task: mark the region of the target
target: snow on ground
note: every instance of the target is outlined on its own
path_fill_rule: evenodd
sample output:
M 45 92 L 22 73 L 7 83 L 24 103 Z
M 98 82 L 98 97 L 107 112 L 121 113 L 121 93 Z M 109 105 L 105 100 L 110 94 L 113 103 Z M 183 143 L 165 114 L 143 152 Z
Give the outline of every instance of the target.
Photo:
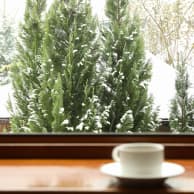
M 147 57 L 153 65 L 152 70 L 152 77 L 151 82 L 149 88 L 149 93 L 153 95 L 154 99 L 154 103 L 156 107 L 159 106 L 160 108 L 159 117 L 162 118 L 168 118 L 169 114 L 169 107 L 171 99 L 174 97 L 175 91 L 175 86 L 174 86 L 176 74 L 175 76 L 175 70 L 169 65 L 163 62 L 162 58 L 159 56 L 155 56 L 150 53 L 147 53 Z M 9 85 L 0 85 L 0 118 L 3 117 L 9 117 L 9 113 L 6 107 L 7 107 L 7 101 L 9 96 L 12 93 L 11 84 L 7 84 Z M 190 90 L 189 93 L 193 95 L 194 95 L 194 72 L 194 68 L 190 68 L 192 69 L 189 69 L 190 81 L 192 82 L 193 86 Z
M 159 116 L 161 118 L 168 118 L 169 114 L 169 108 L 171 99 L 174 97 L 175 91 L 175 80 L 176 76 L 175 71 L 173 67 L 165 63 L 160 57 L 161 56 L 155 56 L 150 53 L 148 53 L 147 56 L 150 61 L 152 64 L 152 78 L 149 86 L 149 90 L 150 94 L 152 94 L 154 98 L 154 103 L 157 108 L 158 105 L 160 109 Z

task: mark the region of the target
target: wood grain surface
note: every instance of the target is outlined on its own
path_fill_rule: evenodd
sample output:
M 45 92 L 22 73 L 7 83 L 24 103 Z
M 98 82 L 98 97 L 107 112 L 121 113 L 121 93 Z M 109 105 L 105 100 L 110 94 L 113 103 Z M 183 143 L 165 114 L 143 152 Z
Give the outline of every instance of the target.
M 76 159 L 56 160 L 52 159 L 46 160 L 39 160 L 35 159 L 29 160 L 10 160 L 0 160 L 0 193 L 32 193 L 36 192 L 47 193 L 134 193 L 132 194 L 140 193 L 145 194 L 170 193 L 175 194 L 190 193 L 194 193 L 194 160 L 169 160 L 169 161 L 185 166 L 185 173 L 177 177 L 167 179 L 163 185 L 154 185 L 147 187 L 142 187 L 142 185 L 121 185 L 119 181 L 116 178 L 108 176 L 100 172 L 100 167 L 104 164 L 111 162 L 111 160 L 97 159 L 88 159 L 80 160 Z

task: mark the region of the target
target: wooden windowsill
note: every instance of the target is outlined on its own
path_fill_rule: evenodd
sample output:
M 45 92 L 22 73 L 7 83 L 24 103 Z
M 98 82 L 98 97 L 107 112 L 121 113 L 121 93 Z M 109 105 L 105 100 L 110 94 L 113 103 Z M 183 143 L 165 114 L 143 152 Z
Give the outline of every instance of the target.
M 112 193 L 155 194 L 173 194 L 194 193 L 194 135 L 169 135 L 163 134 L 158 135 L 151 134 L 145 135 L 132 134 L 134 135 L 86 135 L 65 135 L 61 134 L 39 135 L 26 135 L 0 134 L 0 193 L 88 193 L 104 193 L 108 194 Z M 185 173 L 178 177 L 167 179 L 165 185 L 153 188 L 129 187 L 120 187 L 118 181 L 113 178 L 103 174 L 99 170 L 102 165 L 110 162 L 111 154 L 113 147 L 119 144 L 130 142 L 150 142 L 161 143 L 165 145 L 165 158 L 169 161 L 183 165 L 187 169 Z
M 137 194 L 141 193 L 146 194 L 162 194 L 171 194 L 194 193 L 194 160 L 185 160 L 181 159 L 171 160 L 168 161 L 183 165 L 186 169 L 185 173 L 177 177 L 167 179 L 164 185 L 155 187 L 141 188 L 141 184 L 138 188 L 131 186 L 119 186 L 119 182 L 115 178 L 102 174 L 99 169 L 102 165 L 113 161 L 106 159 L 62 159 L 58 160 L 50 159 L 45 160 L 41 159 L 27 159 L 2 159 L 0 162 L 0 193 L 26 193 L 36 192 L 47 193 L 103 193 L 130 193 Z

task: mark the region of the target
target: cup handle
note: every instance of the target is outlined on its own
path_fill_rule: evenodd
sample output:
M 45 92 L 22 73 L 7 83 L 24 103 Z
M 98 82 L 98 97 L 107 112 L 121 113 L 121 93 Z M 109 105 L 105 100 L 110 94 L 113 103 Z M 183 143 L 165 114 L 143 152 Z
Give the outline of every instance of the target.
M 119 157 L 120 153 L 120 146 L 116 146 L 118 147 L 114 147 L 112 151 L 112 156 L 113 160 L 117 161 L 115 162 L 120 162 L 120 155 Z

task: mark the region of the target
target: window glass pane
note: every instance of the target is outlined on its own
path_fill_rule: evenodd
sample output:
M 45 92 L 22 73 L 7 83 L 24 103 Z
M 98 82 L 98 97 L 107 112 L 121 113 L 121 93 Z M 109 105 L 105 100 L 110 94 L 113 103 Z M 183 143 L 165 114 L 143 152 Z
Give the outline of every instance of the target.
M 0 118 L 10 118 L 12 131 L 17 133 L 78 132 L 90 132 L 94 133 L 113 132 L 122 133 L 167 131 L 171 133 L 194 132 L 194 126 L 194 20 L 194 0 L 129 0 L 114 1 L 97 0 L 86 1 L 80 0 L 74 0 L 64 3 L 60 1 L 48 0 L 39 1 L 31 0 L 0 0 Z M 164 125 L 169 126 L 167 121 L 170 120 L 171 129 L 163 127 L 158 128 L 161 124 L 161 118 Z

